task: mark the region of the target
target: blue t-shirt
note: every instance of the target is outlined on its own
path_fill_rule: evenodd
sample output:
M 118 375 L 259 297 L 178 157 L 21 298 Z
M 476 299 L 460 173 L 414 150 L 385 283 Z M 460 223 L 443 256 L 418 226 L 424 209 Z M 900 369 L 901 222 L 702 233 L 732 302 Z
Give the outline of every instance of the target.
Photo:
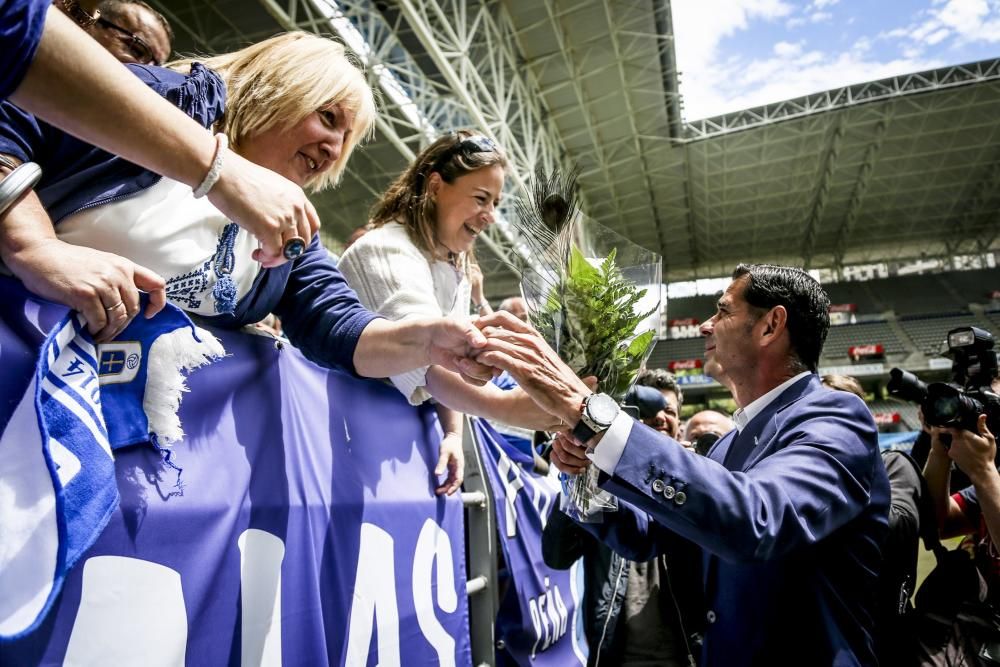
M 20 84 L 35 56 L 42 34 L 47 11 L 51 5 L 51 0 L 0 0 L 0 100 L 5 100 Z

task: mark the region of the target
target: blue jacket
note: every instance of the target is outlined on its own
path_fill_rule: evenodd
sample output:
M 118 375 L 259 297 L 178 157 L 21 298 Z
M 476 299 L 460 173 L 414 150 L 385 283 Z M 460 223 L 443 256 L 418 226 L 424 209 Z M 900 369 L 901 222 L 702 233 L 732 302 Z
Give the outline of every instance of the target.
M 364 308 L 321 244 L 317 235 L 300 258 L 276 268 L 261 270 L 250 292 L 239 301 L 234 312 L 206 319 L 212 325 L 233 328 L 259 321 L 271 311 L 278 315 L 291 342 L 311 360 L 326 367 L 339 366 L 353 373 L 353 355 L 361 332 L 376 315 Z M 77 211 L 131 196 L 157 183 L 161 176 L 77 139 L 40 120 L 6 101 L 0 105 L 0 153 L 12 155 L 23 161 L 35 161 L 43 167 L 43 178 L 36 190 L 54 223 Z M 214 72 L 196 63 L 188 75 L 152 66 L 129 65 L 130 69 L 147 85 L 205 127 L 211 127 L 225 109 L 226 93 L 224 84 Z
M 0 100 L 5 100 L 19 85 L 33 60 L 43 31 L 46 14 L 51 4 L 51 0 L 0 0 Z
M 716 667 L 736 667 L 742 665 L 875 665 L 871 626 L 874 595 L 881 560 L 880 548 L 888 527 L 889 485 L 878 449 L 876 427 L 866 405 L 854 395 L 824 389 L 814 374 L 790 386 L 740 433 L 730 431 L 704 458 L 692 454 L 674 441 L 639 423 L 634 425 L 613 476 L 602 475 L 601 485 L 621 499 L 618 512 L 606 515 L 605 523 L 584 526 L 629 559 L 644 561 L 666 549 L 672 531 L 702 546 L 708 622 L 701 665 Z

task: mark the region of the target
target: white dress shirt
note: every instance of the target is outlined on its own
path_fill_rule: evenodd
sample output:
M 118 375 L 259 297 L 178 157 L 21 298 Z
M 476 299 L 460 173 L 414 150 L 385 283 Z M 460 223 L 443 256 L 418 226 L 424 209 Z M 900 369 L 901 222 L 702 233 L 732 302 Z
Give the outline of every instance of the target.
M 751 420 L 759 414 L 781 394 L 786 389 L 802 378 L 810 375 L 811 371 L 804 371 L 787 380 L 764 394 L 753 401 L 748 405 L 735 411 L 733 415 L 733 419 L 737 432 L 741 432 Z

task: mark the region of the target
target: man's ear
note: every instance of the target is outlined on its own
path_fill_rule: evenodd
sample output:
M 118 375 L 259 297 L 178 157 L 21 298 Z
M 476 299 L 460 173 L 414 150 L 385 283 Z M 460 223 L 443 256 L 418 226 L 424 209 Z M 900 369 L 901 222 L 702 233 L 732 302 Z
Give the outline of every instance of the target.
M 779 305 L 772 308 L 760 318 L 762 326 L 762 341 L 765 345 L 769 345 L 780 337 L 782 333 L 787 331 L 788 312 L 784 306 Z

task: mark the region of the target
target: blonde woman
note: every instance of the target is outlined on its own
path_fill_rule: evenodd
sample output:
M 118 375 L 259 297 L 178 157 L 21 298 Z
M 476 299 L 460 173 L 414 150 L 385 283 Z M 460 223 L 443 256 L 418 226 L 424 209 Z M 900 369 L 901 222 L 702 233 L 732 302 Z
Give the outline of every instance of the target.
M 103 286 L 80 286 L 79 276 L 121 275 L 146 270 L 165 279 L 167 300 L 219 326 L 235 327 L 256 322 L 274 311 L 292 343 L 319 365 L 341 367 L 366 377 L 386 377 L 434 362 L 459 371 L 458 361 L 484 342 L 473 326 L 436 316 L 394 323 L 377 317 L 360 304 L 316 236 L 300 240 L 292 230 L 278 239 L 278 245 L 301 253 L 292 261 L 270 268 L 260 263 L 260 240 L 231 222 L 189 186 L 159 176 L 70 137 L 7 103 L 0 107 L 0 152 L 18 161 L 44 160 L 45 177 L 33 198 L 13 208 L 4 221 L 0 258 L 36 294 L 74 307 L 74 297 L 83 287 L 103 296 L 99 306 L 108 316 L 103 335 L 119 331 L 139 309 L 138 291 L 123 288 L 109 296 Z M 300 186 L 316 191 L 336 184 L 353 149 L 370 134 L 377 114 L 372 92 L 360 70 L 337 42 L 303 33 L 281 35 L 230 54 L 173 64 L 169 69 L 147 66 L 129 66 L 146 84 L 204 126 L 218 133 L 217 159 L 226 143 L 244 159 L 275 171 Z M 466 379 L 481 383 L 490 377 L 489 369 L 463 361 Z M 88 320 L 101 314 L 83 311 Z
M 458 321 L 467 321 L 471 311 L 484 316 L 490 311 L 478 293 L 479 303 L 472 303 L 472 281 L 478 272 L 473 251 L 477 237 L 492 224 L 501 196 L 507 159 L 503 149 L 484 135 L 465 130 L 442 136 L 423 150 L 374 205 L 371 222 L 373 229 L 351 245 L 340 259 L 339 267 L 365 306 L 394 321 L 443 315 Z M 431 365 L 393 376 L 391 381 L 414 405 L 435 398 L 444 434 L 438 471 L 441 475 L 446 464 L 453 471 L 462 466 L 461 429 L 463 412 L 528 428 L 549 429 L 557 425 L 520 390 L 503 391 L 493 385 L 471 386 L 448 368 Z M 460 485 L 445 483 L 437 491 L 451 493 Z M 460 479 L 462 475 L 451 474 L 449 480 Z

